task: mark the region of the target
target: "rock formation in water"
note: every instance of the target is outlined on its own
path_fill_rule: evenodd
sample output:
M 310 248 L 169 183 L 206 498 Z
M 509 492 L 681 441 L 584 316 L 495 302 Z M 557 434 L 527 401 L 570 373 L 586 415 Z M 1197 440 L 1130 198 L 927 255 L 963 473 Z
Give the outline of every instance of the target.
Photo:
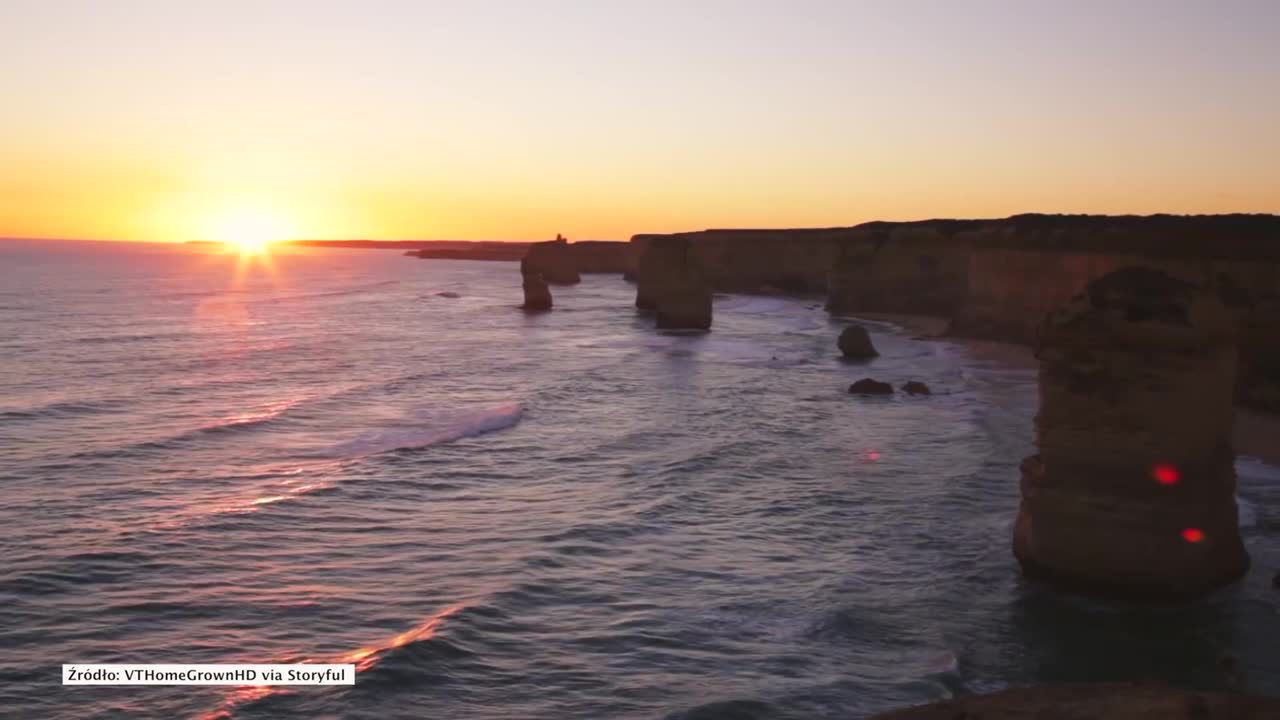
M 670 257 L 678 262 L 666 268 L 659 286 L 660 291 L 656 299 L 656 326 L 662 329 L 709 329 L 712 322 L 712 294 L 700 265 L 688 256 L 687 247 L 684 253 Z
M 1231 431 L 1233 419 L 1232 393 L 1236 364 L 1236 326 L 1223 304 L 1211 293 L 1152 269 L 1134 267 L 1120 270 L 1096 280 L 1061 309 L 1047 315 L 1038 331 L 1040 409 L 1036 419 L 1037 453 L 1022 464 L 1022 501 L 1015 529 L 1014 552 L 1027 575 L 1083 591 L 1116 596 L 1169 600 L 1197 594 L 1234 580 L 1247 569 L 1248 561 L 1238 530 Z
M 864 378 L 855 382 L 849 386 L 848 391 L 851 394 L 876 395 L 889 395 L 894 393 L 893 387 L 890 383 L 878 381 L 870 378 Z
M 873 345 L 866 329 L 857 325 L 852 325 L 842 330 L 837 343 L 843 357 L 850 359 L 863 360 L 878 356 L 877 352 Z
M 543 280 L 549 284 L 568 285 L 579 283 L 581 278 L 567 241 L 559 236 L 557 240 L 533 243 L 529 247 L 524 259 L 530 271 L 541 275 Z
M 968 695 L 939 702 L 876 715 L 870 720 L 1269 720 L 1280 717 L 1280 699 L 1242 694 L 1183 690 L 1159 685 L 1128 683 L 1100 683 L 1096 684 L 1054 685 L 1006 690 L 986 695 Z
M 521 307 L 527 311 L 544 311 L 552 309 L 552 297 L 548 285 L 540 273 L 533 269 L 527 259 L 521 261 L 522 284 L 524 295 L 524 302 Z
M 712 317 L 712 293 L 699 263 L 691 257 L 689 241 L 682 237 L 669 236 L 656 239 L 647 245 L 639 263 L 636 306 L 644 310 L 655 310 L 657 327 L 665 329 L 709 329 Z
M 919 381 L 909 381 L 902 386 L 903 391 L 910 395 L 931 395 L 931 390 L 927 384 Z

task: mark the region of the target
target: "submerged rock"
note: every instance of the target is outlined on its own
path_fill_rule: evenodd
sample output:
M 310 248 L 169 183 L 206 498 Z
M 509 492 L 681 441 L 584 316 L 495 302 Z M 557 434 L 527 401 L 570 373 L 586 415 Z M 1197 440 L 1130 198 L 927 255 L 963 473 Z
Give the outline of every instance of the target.
M 524 302 L 521 307 L 527 311 L 546 311 L 552 309 L 552 297 L 548 285 L 543 279 L 542 275 L 532 269 L 527 259 L 521 261 L 522 284 L 524 295 Z
M 456 299 L 460 297 L 458 293 L 450 291 L 442 291 L 434 294 L 438 297 L 453 299 Z
M 909 381 L 902 386 L 902 390 L 910 395 L 931 395 L 931 390 L 925 383 L 917 381 Z
M 851 325 L 842 331 L 838 340 L 838 346 L 843 356 L 849 359 L 866 359 L 878 356 L 878 353 L 874 347 L 867 331 L 864 327 L 857 325 Z
M 1158 685 L 1119 683 L 1052 685 L 1007 690 L 985 695 L 971 695 L 876 715 L 871 720 L 1234 720 L 1261 720 L 1280 717 L 1280 699 L 1232 693 L 1203 692 L 1177 689 Z
M 882 382 L 869 378 L 864 378 L 850 385 L 848 389 L 849 393 L 853 394 L 876 395 L 886 395 L 893 394 L 894 390 L 890 383 Z
M 1154 270 L 1128 267 L 1097 279 L 1063 308 L 1048 315 L 1040 324 L 1036 354 L 1040 362 L 1040 409 L 1035 421 L 1039 452 L 1022 463 L 1022 499 L 1012 547 L 1026 574 L 1087 593 L 1169 601 L 1201 593 L 1240 577 L 1249 563 L 1239 533 L 1235 497 L 1234 453 L 1231 444 L 1236 353 L 1235 325 L 1221 302 L 1209 292 Z

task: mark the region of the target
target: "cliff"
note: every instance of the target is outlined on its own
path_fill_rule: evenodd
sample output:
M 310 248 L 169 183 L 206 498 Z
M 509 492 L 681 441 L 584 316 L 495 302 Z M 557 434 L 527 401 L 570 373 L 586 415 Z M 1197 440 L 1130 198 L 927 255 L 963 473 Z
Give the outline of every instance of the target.
M 827 228 L 822 229 L 770 230 L 719 229 L 673 234 L 639 234 L 631 239 L 634 273 L 639 274 L 638 262 L 648 245 L 660 238 L 678 238 L 689 242 L 690 256 L 702 269 L 713 290 L 727 292 L 783 292 L 799 294 L 822 293 L 826 291 L 838 241 L 851 233 L 852 228 Z
M 631 265 L 630 253 L 632 249 L 629 243 L 618 241 L 577 241 L 568 244 L 568 251 L 578 272 L 584 274 L 607 273 L 625 273 Z
M 643 234 L 631 238 L 626 274 L 637 276 L 644 249 L 658 238 L 684 238 L 714 291 L 731 292 L 827 293 L 827 308 L 836 315 L 865 312 L 929 314 L 951 319 L 951 334 L 1030 343 L 1040 320 L 1092 281 L 1125 266 L 1146 266 L 1214 290 L 1229 305 L 1240 327 L 1240 402 L 1280 412 L 1280 215 L 1149 216 L 1044 215 L 1028 214 L 1001 219 L 874 222 L 848 227 L 780 230 L 710 230 L 663 235 Z M 647 300 L 642 289 L 636 302 L 643 307 Z
M 916 222 L 874 222 L 858 226 L 836 240 L 835 258 L 830 270 L 827 309 L 835 315 L 857 312 L 889 312 L 946 315 L 966 300 L 968 289 L 968 272 L 970 247 L 975 231 L 986 221 L 972 220 L 931 220 Z
M 951 334 L 1026 343 L 1033 342 L 1037 325 L 1048 312 L 1066 302 L 1090 282 L 1125 266 L 1145 266 L 1214 291 L 1229 306 L 1240 330 L 1239 401 L 1251 406 L 1280 412 L 1280 216 L 1269 215 L 1168 216 L 1088 216 L 1022 215 L 987 223 L 970 236 L 967 296 L 952 315 Z

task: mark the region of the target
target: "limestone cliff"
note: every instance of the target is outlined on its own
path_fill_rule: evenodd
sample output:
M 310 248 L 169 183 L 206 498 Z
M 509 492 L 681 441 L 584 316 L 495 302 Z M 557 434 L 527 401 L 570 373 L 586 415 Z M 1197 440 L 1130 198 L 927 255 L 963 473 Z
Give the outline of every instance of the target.
M 1237 328 L 1226 307 L 1214 294 L 1153 269 L 1125 268 L 1093 281 L 1067 304 L 1046 316 L 1037 329 L 1036 353 L 1041 362 L 1036 436 L 1039 453 L 1023 462 L 1022 501 L 1015 530 L 1014 551 L 1027 574 L 1090 592 L 1158 599 L 1176 599 L 1211 589 L 1241 576 L 1249 564 L 1238 532 L 1233 451 L 1231 447 Z
M 836 241 L 850 232 L 849 228 L 773 230 L 713 230 L 665 235 L 645 234 L 633 236 L 631 243 L 636 249 L 632 254 L 636 264 L 636 277 L 640 276 L 639 262 L 649 244 L 664 238 L 681 238 L 689 243 L 691 258 L 703 268 L 706 278 L 713 290 L 724 292 L 782 292 L 805 294 L 825 292 L 836 249 Z
M 1230 305 L 1241 330 L 1238 398 L 1245 404 L 1280 411 L 1280 217 L 1272 215 L 1154 216 L 1020 215 L 1004 219 L 866 223 L 852 227 L 784 230 L 713 230 L 665 235 L 635 235 L 631 240 L 626 273 L 639 281 L 645 248 L 661 238 L 685 238 L 713 290 L 725 292 L 827 292 L 827 308 L 838 315 L 865 312 L 933 314 L 951 319 L 951 334 L 1030 343 L 1040 320 L 1091 281 L 1122 267 L 1141 264 L 1215 290 Z M 643 286 L 636 297 L 640 308 L 654 308 Z
M 627 242 L 607 241 L 576 241 L 568 244 L 568 250 L 574 266 L 579 273 L 590 274 L 625 273 L 631 265 L 631 247 Z
M 973 236 L 968 262 L 968 289 L 965 301 L 956 308 L 950 328 L 951 334 L 1030 343 L 1039 320 L 1090 282 L 1121 267 L 1142 265 L 1215 291 L 1230 308 L 1241 330 L 1238 398 L 1246 404 L 1280 411 L 1280 217 L 1269 215 L 1171 216 L 1084 216 L 1022 215 L 984 224 Z
M 888 312 L 947 315 L 966 300 L 968 285 L 969 246 L 973 233 L 984 221 L 968 220 L 934 220 L 908 223 L 873 222 L 858 226 L 836 241 L 836 255 L 830 271 L 827 308 L 833 314 L 849 314 L 859 312 Z

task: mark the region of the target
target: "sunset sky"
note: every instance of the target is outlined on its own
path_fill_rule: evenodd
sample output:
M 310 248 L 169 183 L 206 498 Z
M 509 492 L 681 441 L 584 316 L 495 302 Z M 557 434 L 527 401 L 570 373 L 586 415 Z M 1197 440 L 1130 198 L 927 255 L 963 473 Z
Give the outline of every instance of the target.
M 247 225 L 257 232 L 310 238 L 457 239 L 625 238 L 638 232 L 734 226 L 831 226 L 877 219 L 1002 215 L 1027 212 L 1280 212 L 1280 1 L 1088 1 L 927 2 L 551 1 L 172 2 L 0 0 L 0 236 L 167 240 L 210 239 Z

